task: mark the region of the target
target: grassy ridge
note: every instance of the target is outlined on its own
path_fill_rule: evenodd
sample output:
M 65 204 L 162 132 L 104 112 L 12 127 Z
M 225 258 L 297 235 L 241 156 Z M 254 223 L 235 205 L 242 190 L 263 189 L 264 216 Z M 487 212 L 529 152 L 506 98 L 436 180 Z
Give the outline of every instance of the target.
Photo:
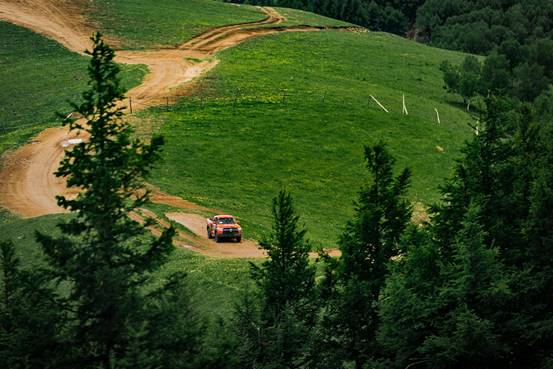
M 302 10 L 286 8 L 274 7 L 285 19 L 284 23 L 279 24 L 286 26 L 307 25 L 318 26 L 347 26 L 352 25 L 346 22 L 308 12 Z
M 64 112 L 69 110 L 68 100 L 78 100 L 87 83 L 86 69 L 88 64 L 88 58 L 69 51 L 54 41 L 20 27 L 0 21 L 0 80 L 3 84 L 0 94 L 0 154 L 9 147 L 20 144 L 30 135 L 37 133 L 42 126 L 54 123 L 58 124 L 59 120 L 56 116 L 56 111 Z M 138 84 L 147 71 L 141 66 L 122 66 L 123 85 L 127 88 Z M 19 130 L 13 130 L 19 127 L 26 127 Z
M 149 0 L 94 0 L 91 6 L 90 16 L 100 27 L 101 31 L 110 36 L 115 37 L 121 40 L 121 49 L 148 49 L 163 46 L 172 46 L 177 45 L 196 35 L 214 27 L 237 23 L 257 21 L 266 18 L 256 7 L 225 3 L 209 0 L 162 0 L 153 2 Z
M 285 187 L 293 191 L 312 237 L 327 246 L 334 245 L 341 228 L 351 214 L 353 201 L 359 188 L 366 179 L 363 158 L 363 146 L 385 140 L 398 160 L 398 167 L 409 166 L 414 173 L 411 195 L 414 201 L 429 203 L 438 200 L 437 187 L 449 173 L 464 139 L 470 135 L 468 124 L 470 117 L 449 100 L 443 89 L 438 65 L 444 58 L 457 62 L 463 58 L 462 54 L 433 49 L 385 34 L 352 34 L 340 32 L 288 33 L 257 39 L 226 51 L 221 56 L 222 61 L 205 81 L 201 94 L 209 97 L 184 100 L 174 111 L 165 113 L 166 124 L 161 130 L 167 141 L 163 166 L 156 171 L 153 182 L 165 190 L 205 205 L 223 209 L 241 216 L 249 234 L 266 231 L 270 223 L 270 200 L 280 188 Z M 392 113 L 386 114 L 373 104 L 367 105 L 368 94 L 374 94 Z M 401 93 L 406 93 L 410 116 L 401 115 Z M 437 124 L 434 110 L 435 106 L 440 112 L 442 124 Z

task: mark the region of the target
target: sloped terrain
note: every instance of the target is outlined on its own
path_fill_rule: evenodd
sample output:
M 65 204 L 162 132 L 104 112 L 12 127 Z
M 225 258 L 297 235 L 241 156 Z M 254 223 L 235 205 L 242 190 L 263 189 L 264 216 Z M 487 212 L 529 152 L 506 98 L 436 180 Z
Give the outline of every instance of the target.
M 133 99 L 134 112 L 175 100 L 177 96 L 188 95 L 170 112 L 155 109 L 138 116 L 165 121 L 162 131 L 169 141 L 165 149 L 165 161 L 152 180 L 164 190 L 205 206 L 235 213 L 241 217 L 248 232 L 255 235 L 268 229 L 270 200 L 281 186 L 293 190 L 314 238 L 331 247 L 351 211 L 353 198 L 364 180 L 362 146 L 381 140 L 387 141 L 402 165 L 409 165 L 414 171 L 413 201 L 428 203 L 436 199 L 436 183 L 447 174 L 463 139 L 467 137 L 469 117 L 448 101 L 442 89 L 437 65 L 444 59 L 458 61 L 463 55 L 429 48 L 384 34 L 370 33 L 356 34 L 334 31 L 276 35 L 252 41 L 222 53 L 222 63 L 204 79 L 197 78 L 217 65 L 216 53 L 257 37 L 288 31 L 313 31 L 328 28 L 326 19 L 296 13 L 295 24 L 321 21 L 319 26 L 284 26 L 289 21 L 276 10 L 265 8 L 257 21 L 219 27 L 203 33 L 176 47 L 141 51 L 119 51 L 117 60 L 129 64 L 147 64 L 149 72 L 141 85 L 128 92 L 129 100 L 124 103 L 129 109 Z M 4 175 L 0 183 L 0 197 L 4 205 L 16 213 L 27 217 L 60 212 L 54 200 L 56 194 L 67 193 L 63 181 L 52 176 L 70 136 L 63 129 L 52 129 L 39 135 L 32 143 L 4 157 Z M 52 29 L 71 29 L 75 23 L 64 24 L 64 17 L 52 18 Z M 410 115 L 401 115 L 401 94 L 405 94 Z M 374 94 L 391 112 L 384 114 L 371 98 Z M 84 22 L 70 39 L 79 40 L 88 23 Z M 223 165 L 209 165 L 209 158 L 215 158 Z M 441 111 L 441 123 L 436 122 L 435 110 Z M 72 47 L 77 51 L 87 46 L 84 42 Z M 26 10 L 21 12 L 19 18 L 25 17 Z M 138 15 L 127 11 L 134 19 Z
M 243 24 L 220 27 L 204 33 L 171 50 L 133 51 L 119 51 L 118 60 L 128 64 L 147 64 L 149 73 L 140 86 L 134 88 L 128 92 L 129 100 L 121 103 L 132 113 L 132 98 L 135 105 L 134 111 L 138 111 L 161 103 L 162 99 L 176 89 L 182 93 L 194 85 L 184 85 L 215 65 L 215 61 L 205 59 L 220 51 L 252 38 L 277 32 L 312 31 L 320 29 L 306 26 L 297 27 L 259 28 L 254 27 L 281 23 L 284 19 L 274 10 L 268 8 L 262 10 L 266 17 L 262 20 Z M 83 135 L 77 137 L 63 128 L 52 128 L 42 132 L 29 144 L 4 156 L 2 174 L 0 181 L 0 198 L 2 205 L 14 213 L 24 217 L 35 217 L 40 215 L 64 212 L 56 203 L 55 196 L 60 194 L 75 195 L 75 190 L 66 189 L 64 180 L 53 176 L 65 149 L 75 142 L 86 139 Z M 89 46 L 87 41 L 81 37 L 86 28 L 84 23 L 80 24 L 68 21 L 70 15 L 49 18 L 40 13 L 38 17 L 28 15 L 28 10 L 23 3 L 17 3 L 4 9 L 3 17 L 7 19 L 24 19 L 20 23 L 39 32 L 43 32 L 54 39 L 61 33 L 66 46 L 77 52 Z M 229 254 L 240 257 L 261 255 L 254 243 L 245 254 L 243 244 L 238 252 Z M 51 2 L 51 10 L 62 11 L 57 2 Z M 45 32 L 51 29 L 57 32 Z
M 409 166 L 413 171 L 411 197 L 413 202 L 429 204 L 438 199 L 437 185 L 449 174 L 463 141 L 471 135 L 469 124 L 472 120 L 443 89 L 438 66 L 443 59 L 459 62 L 463 54 L 434 49 L 383 33 L 357 33 L 329 32 L 274 35 L 246 43 L 221 53 L 221 62 L 204 80 L 196 95 L 183 100 L 171 111 L 154 113 L 163 119 L 162 132 L 167 141 L 163 165 L 155 174 L 153 182 L 164 190 L 210 207 L 222 208 L 241 217 L 251 230 L 261 233 L 270 225 L 270 200 L 283 186 L 293 192 L 313 238 L 328 246 L 333 245 L 353 209 L 352 203 L 361 185 L 367 180 L 363 152 L 364 145 L 387 142 L 400 167 Z M 402 97 L 404 93 L 409 115 L 402 115 Z M 391 113 L 385 113 L 369 96 L 378 99 Z M 442 123 L 437 123 L 436 108 Z

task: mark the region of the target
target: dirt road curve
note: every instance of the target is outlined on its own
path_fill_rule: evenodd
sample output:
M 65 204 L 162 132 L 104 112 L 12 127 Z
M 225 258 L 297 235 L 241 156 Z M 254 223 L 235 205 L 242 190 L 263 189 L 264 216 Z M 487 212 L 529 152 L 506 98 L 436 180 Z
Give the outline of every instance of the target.
M 69 0 L 1 0 L 0 5 L 0 19 L 19 25 L 45 35 L 50 38 L 55 40 L 70 50 L 81 53 L 92 45 L 89 38 L 93 31 L 93 27 L 89 25 L 79 11 L 78 2 Z
M 274 27 L 284 20 L 273 8 L 259 8 L 266 14 L 266 18 L 260 21 L 221 27 L 206 32 L 173 49 L 142 51 L 118 51 L 116 60 L 123 63 L 148 65 L 149 72 L 143 83 L 128 92 L 127 96 L 137 103 L 132 107 L 134 111 L 165 102 L 165 96 L 177 89 L 182 93 L 193 88 L 192 80 L 214 67 L 218 62 L 203 60 L 222 50 L 236 45 L 251 38 L 278 32 L 293 32 L 319 30 L 314 27 Z M 3 156 L 0 177 L 0 204 L 12 212 L 25 218 L 64 212 L 56 203 L 55 196 L 62 194 L 68 196 L 75 195 L 65 185 L 64 181 L 54 176 L 65 149 L 76 135 L 63 128 L 51 128 L 43 131 L 28 144 Z M 76 1 L 62 0 L 0 0 L 0 18 L 33 30 L 57 41 L 70 50 L 80 53 L 91 46 L 89 38 L 93 28 L 80 13 Z M 172 196 L 158 192 L 154 192 L 153 201 L 171 205 L 180 204 L 184 210 L 189 210 L 192 205 L 181 199 L 182 204 Z M 235 255 L 241 257 L 262 256 L 256 246 L 244 244 L 240 247 L 247 255 Z M 198 219 L 193 215 L 187 221 L 181 213 L 178 221 L 184 224 L 194 224 Z

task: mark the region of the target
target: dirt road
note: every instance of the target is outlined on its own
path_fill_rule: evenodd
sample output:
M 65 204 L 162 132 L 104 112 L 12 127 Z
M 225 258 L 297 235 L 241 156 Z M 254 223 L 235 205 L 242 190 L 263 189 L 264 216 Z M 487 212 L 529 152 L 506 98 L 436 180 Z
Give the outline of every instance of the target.
M 260 21 L 220 27 L 204 33 L 173 49 L 168 49 L 145 51 L 118 51 L 116 60 L 123 63 L 147 65 L 149 72 L 142 84 L 130 90 L 126 95 L 136 102 L 132 109 L 136 111 L 165 102 L 165 97 L 176 89 L 180 92 L 186 92 L 193 88 L 191 81 L 215 66 L 219 62 L 212 59 L 204 60 L 222 50 L 236 45 L 251 38 L 278 32 L 288 32 L 311 31 L 322 29 L 314 27 L 290 27 L 266 26 L 280 24 L 284 19 L 273 8 L 259 8 L 267 17 Z M 77 136 L 64 128 L 50 128 L 43 131 L 28 144 L 3 156 L 0 177 L 0 204 L 15 214 L 25 218 L 64 212 L 65 210 L 56 205 L 55 195 L 71 196 L 76 194 L 75 190 L 67 189 L 64 181 L 52 175 L 57 169 L 66 148 L 77 138 L 86 139 L 86 136 Z M 65 0 L 0 0 L 0 18 L 33 30 L 57 41 L 72 51 L 80 53 L 91 46 L 89 38 L 93 28 L 79 12 L 78 2 Z M 241 251 L 237 257 L 249 257 L 260 256 L 260 251 L 252 245 L 246 243 L 239 246 Z M 166 203 L 175 207 L 175 197 L 156 192 L 153 197 L 153 202 Z M 178 221 L 184 224 L 194 225 L 197 216 L 192 214 L 188 220 L 182 213 L 178 217 Z M 181 199 L 184 211 L 191 205 Z M 223 252 L 233 254 L 227 246 Z

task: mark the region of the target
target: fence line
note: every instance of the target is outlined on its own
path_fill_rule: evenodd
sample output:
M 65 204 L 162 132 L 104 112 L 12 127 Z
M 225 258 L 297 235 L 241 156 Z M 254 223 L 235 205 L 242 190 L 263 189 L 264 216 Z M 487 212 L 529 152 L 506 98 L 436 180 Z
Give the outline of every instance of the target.
M 151 108 L 172 111 L 174 104 L 181 102 L 196 104 L 202 108 L 206 108 L 206 101 L 227 103 L 235 109 L 241 104 L 254 103 L 279 104 L 286 107 L 303 106 L 310 104 L 318 104 L 324 106 L 340 106 L 341 108 L 349 106 L 357 106 L 369 110 L 373 109 L 371 101 L 374 101 L 379 108 L 389 114 L 393 109 L 386 108 L 383 104 L 391 104 L 392 101 L 389 96 L 383 100 L 370 93 L 345 97 L 341 94 L 326 90 L 318 91 L 286 88 L 261 90 L 256 88 L 249 90 L 239 88 L 233 89 L 227 89 L 222 95 L 218 90 L 210 89 L 210 84 L 204 85 L 202 82 L 201 87 L 194 95 L 170 94 L 154 98 L 138 99 L 130 97 L 123 100 L 123 108 L 131 115 L 137 114 L 137 110 L 143 110 Z M 421 110 L 415 115 L 439 124 L 443 123 L 443 114 L 440 114 L 435 106 L 430 106 Z M 405 94 L 397 93 L 397 107 L 402 109 L 392 112 L 404 115 L 409 115 Z M 35 123 L 20 125 L 10 125 L 0 122 L 0 133 L 5 133 L 17 129 L 44 125 Z M 411 113 L 415 110 L 411 104 Z

